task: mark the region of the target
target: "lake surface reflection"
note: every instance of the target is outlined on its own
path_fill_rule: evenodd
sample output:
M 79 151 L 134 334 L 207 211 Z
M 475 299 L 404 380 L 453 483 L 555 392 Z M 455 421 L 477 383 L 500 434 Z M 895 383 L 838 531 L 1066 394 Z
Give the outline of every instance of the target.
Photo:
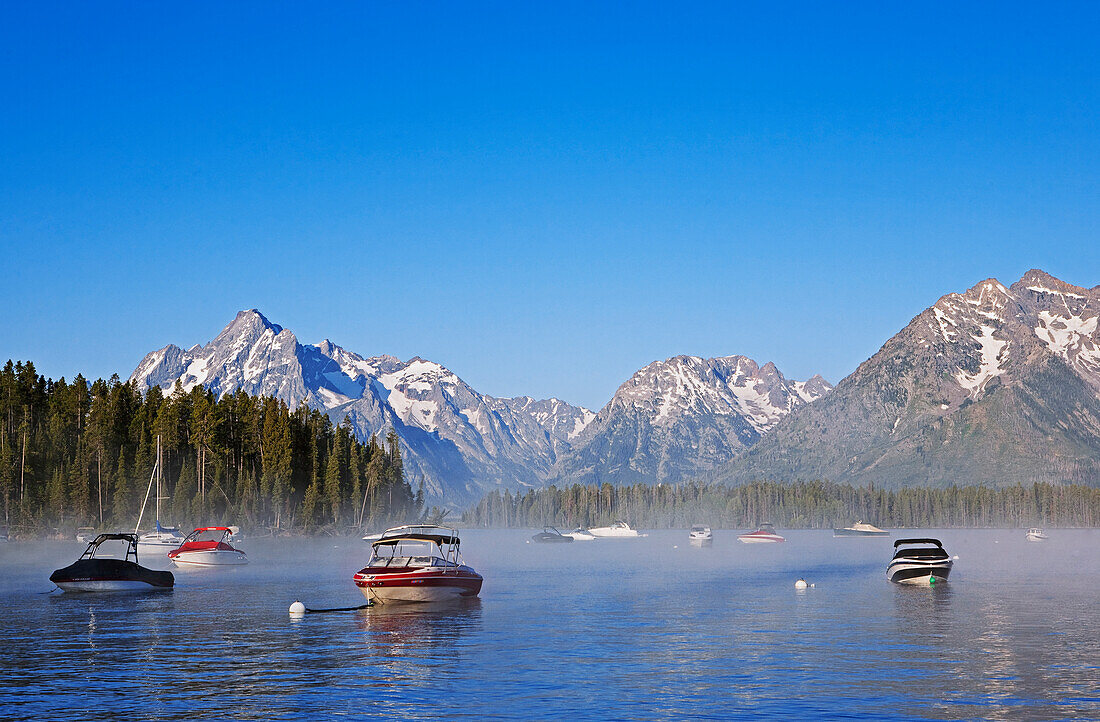
M 251 540 L 242 545 L 252 562 L 243 568 L 176 572 L 177 587 L 171 592 L 123 595 L 47 594 L 49 572 L 76 559 L 83 547 L 75 543 L 0 544 L 0 602 L 4 607 L 0 653 L 0 710 L 6 719 L 55 719 L 76 716 L 148 719 L 313 719 L 336 716 L 526 718 L 565 716 L 574 718 L 769 717 L 1017 718 L 1100 717 L 1100 604 L 1100 534 L 1095 530 L 1050 530 L 1051 541 L 1028 545 L 1021 530 L 932 531 L 904 536 L 937 535 L 958 559 L 949 584 L 929 588 L 892 586 L 884 577 L 893 539 L 833 539 L 828 531 L 785 532 L 786 545 L 741 545 L 734 532 L 716 531 L 713 548 L 691 547 L 685 531 L 652 533 L 644 539 L 529 545 L 530 531 L 470 531 L 463 533 L 464 556 L 487 580 L 480 599 L 448 605 L 384 607 L 290 619 L 286 610 L 296 598 L 311 607 L 342 607 L 364 603 L 349 577 L 366 561 L 368 547 L 358 540 Z M 801 576 L 816 586 L 799 592 L 792 585 Z

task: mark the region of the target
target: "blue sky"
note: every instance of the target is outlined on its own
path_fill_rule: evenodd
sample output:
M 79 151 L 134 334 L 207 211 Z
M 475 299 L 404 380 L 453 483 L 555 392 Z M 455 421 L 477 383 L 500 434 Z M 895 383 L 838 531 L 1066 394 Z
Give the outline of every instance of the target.
M 777 9 L 731 4 L 488 4 L 6 3 L 0 10 L 0 358 L 32 359 L 46 376 L 128 374 L 146 352 L 170 342 L 185 346 L 211 339 L 240 309 L 255 307 L 308 343 L 326 338 L 362 354 L 420 355 L 445 364 L 483 393 L 556 397 L 598 408 L 638 367 L 667 356 L 745 354 L 800 379 L 818 371 L 836 383 L 937 297 L 993 276 L 1009 284 L 1034 266 L 1077 285 L 1100 285 L 1100 5 L 970 4 L 789 4 Z

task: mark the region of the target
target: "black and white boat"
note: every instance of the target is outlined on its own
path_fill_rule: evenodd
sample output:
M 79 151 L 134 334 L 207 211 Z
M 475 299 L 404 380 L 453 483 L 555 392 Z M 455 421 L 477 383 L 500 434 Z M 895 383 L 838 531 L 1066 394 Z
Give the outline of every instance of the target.
M 175 582 L 171 572 L 154 570 L 140 566 L 137 562 L 137 535 L 116 533 L 112 534 L 100 534 L 93 539 L 79 559 L 69 566 L 53 571 L 49 580 L 66 592 L 133 591 L 164 589 L 171 589 Z M 111 541 L 122 541 L 127 545 L 123 559 L 96 555 L 102 544 Z
M 952 568 L 953 562 L 939 540 L 930 538 L 914 538 L 910 539 L 900 539 L 894 542 L 895 553 L 887 569 L 887 578 L 892 582 L 901 584 L 930 585 L 946 582 Z
M 543 531 L 532 536 L 532 540 L 537 543 L 573 543 L 575 539 L 571 536 L 564 535 L 555 528 L 549 526 L 544 528 Z

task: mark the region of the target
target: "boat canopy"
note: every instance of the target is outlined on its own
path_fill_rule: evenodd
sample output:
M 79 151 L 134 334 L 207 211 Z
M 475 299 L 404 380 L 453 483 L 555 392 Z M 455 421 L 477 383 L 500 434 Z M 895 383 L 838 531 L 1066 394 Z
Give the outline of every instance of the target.
M 457 547 L 461 544 L 456 530 L 430 525 L 407 525 L 390 529 L 383 532 L 377 540 L 372 541 L 372 547 L 396 545 L 406 541 L 426 541 L 434 543 L 438 546 L 451 545 Z
M 942 548 L 942 543 L 940 540 L 931 538 L 910 538 L 908 539 L 899 539 L 894 542 L 894 547 L 896 548 L 903 544 L 932 544 Z

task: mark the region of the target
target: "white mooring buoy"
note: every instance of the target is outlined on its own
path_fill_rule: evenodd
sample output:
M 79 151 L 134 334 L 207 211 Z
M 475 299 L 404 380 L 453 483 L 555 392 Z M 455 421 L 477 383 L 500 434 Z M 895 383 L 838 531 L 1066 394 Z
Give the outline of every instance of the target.
M 292 618 L 305 617 L 306 609 L 304 604 L 299 601 L 295 601 L 289 608 L 289 613 Z
M 795 588 L 800 590 L 805 589 L 809 586 L 805 579 L 799 578 L 795 583 Z

